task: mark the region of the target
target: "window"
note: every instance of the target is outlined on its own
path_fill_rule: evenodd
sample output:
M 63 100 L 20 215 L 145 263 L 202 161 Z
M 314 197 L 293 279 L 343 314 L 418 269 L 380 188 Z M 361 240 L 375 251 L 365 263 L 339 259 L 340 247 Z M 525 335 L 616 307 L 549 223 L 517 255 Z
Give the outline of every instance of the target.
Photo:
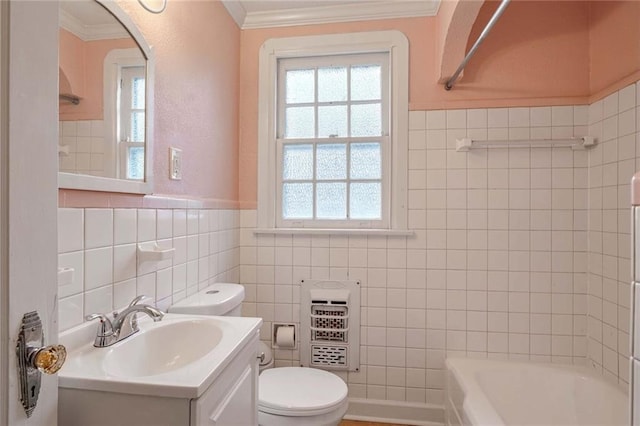
M 261 52 L 260 73 L 258 220 L 260 228 L 279 228 L 406 229 L 406 186 L 408 48 L 406 38 L 398 31 L 274 39 L 266 42 Z
M 382 162 L 387 158 L 388 136 L 388 85 L 388 53 L 371 55 L 325 56 L 321 57 L 280 60 L 278 78 L 277 198 L 278 206 L 277 225 L 281 227 L 318 226 L 326 227 L 345 226 L 385 227 L 388 218 L 383 206 L 388 190 L 386 177 L 388 166 Z
M 120 179 L 145 182 L 145 160 L 149 154 L 149 132 L 153 130 L 146 125 L 147 117 L 146 110 L 153 106 L 147 103 L 149 94 L 146 90 L 149 73 L 147 61 L 138 47 L 127 49 L 113 49 L 105 56 L 103 74 L 104 129 L 105 133 L 105 141 L 111 141 L 105 145 L 104 156 L 105 169 L 109 175 L 116 176 Z M 147 177 L 151 176 L 147 171 Z
M 119 140 L 119 154 L 120 175 L 127 179 L 144 180 L 145 134 L 145 66 L 128 66 L 120 68 L 120 74 L 119 97 L 120 101 L 118 118 Z

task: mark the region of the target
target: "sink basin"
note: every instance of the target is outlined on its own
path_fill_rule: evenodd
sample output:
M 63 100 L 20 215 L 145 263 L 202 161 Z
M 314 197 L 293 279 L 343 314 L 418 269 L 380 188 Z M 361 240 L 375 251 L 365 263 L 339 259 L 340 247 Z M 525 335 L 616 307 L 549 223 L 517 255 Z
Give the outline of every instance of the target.
M 178 398 L 199 398 L 244 346 L 257 335 L 262 322 L 261 318 L 201 316 L 167 313 L 160 322 L 154 322 L 144 315 L 138 317 L 140 331 L 107 348 L 97 348 L 93 346 L 97 324 L 88 322 L 60 334 L 59 341 L 67 347 L 67 361 L 58 374 L 60 388 L 76 389 Z
M 171 322 L 137 333 L 109 348 L 104 360 L 104 369 L 108 374 L 119 377 L 140 377 L 166 373 L 186 366 L 201 358 L 214 349 L 222 339 L 222 330 L 214 322 L 203 319 L 193 319 L 179 322 Z

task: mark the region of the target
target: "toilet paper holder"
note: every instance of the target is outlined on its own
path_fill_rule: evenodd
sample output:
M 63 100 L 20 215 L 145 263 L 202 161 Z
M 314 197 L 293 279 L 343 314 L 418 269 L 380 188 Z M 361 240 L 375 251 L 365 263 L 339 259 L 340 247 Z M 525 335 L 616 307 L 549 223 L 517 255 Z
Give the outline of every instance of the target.
M 272 347 L 280 349 L 297 349 L 298 345 L 297 341 L 298 339 L 297 327 L 296 324 L 290 323 L 272 323 Z

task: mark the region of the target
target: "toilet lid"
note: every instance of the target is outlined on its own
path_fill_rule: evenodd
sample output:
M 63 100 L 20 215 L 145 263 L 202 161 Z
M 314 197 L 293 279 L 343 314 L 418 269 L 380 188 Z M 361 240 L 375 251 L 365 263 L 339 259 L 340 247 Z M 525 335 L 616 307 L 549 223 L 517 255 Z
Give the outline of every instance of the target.
M 276 415 L 291 416 L 311 416 L 323 414 L 331 411 L 344 402 L 347 397 L 348 389 L 344 381 L 334 374 L 322 370 L 300 367 L 281 367 L 263 371 L 259 377 L 259 411 Z

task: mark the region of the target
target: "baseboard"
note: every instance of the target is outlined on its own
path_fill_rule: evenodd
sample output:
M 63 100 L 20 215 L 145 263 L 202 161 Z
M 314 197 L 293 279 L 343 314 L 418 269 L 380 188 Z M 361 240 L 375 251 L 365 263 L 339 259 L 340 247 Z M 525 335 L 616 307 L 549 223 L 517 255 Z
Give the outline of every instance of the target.
M 354 398 L 349 398 L 349 407 L 344 419 L 374 422 L 421 426 L 442 426 L 444 423 L 444 407 L 431 404 L 424 404 L 394 401 Z

